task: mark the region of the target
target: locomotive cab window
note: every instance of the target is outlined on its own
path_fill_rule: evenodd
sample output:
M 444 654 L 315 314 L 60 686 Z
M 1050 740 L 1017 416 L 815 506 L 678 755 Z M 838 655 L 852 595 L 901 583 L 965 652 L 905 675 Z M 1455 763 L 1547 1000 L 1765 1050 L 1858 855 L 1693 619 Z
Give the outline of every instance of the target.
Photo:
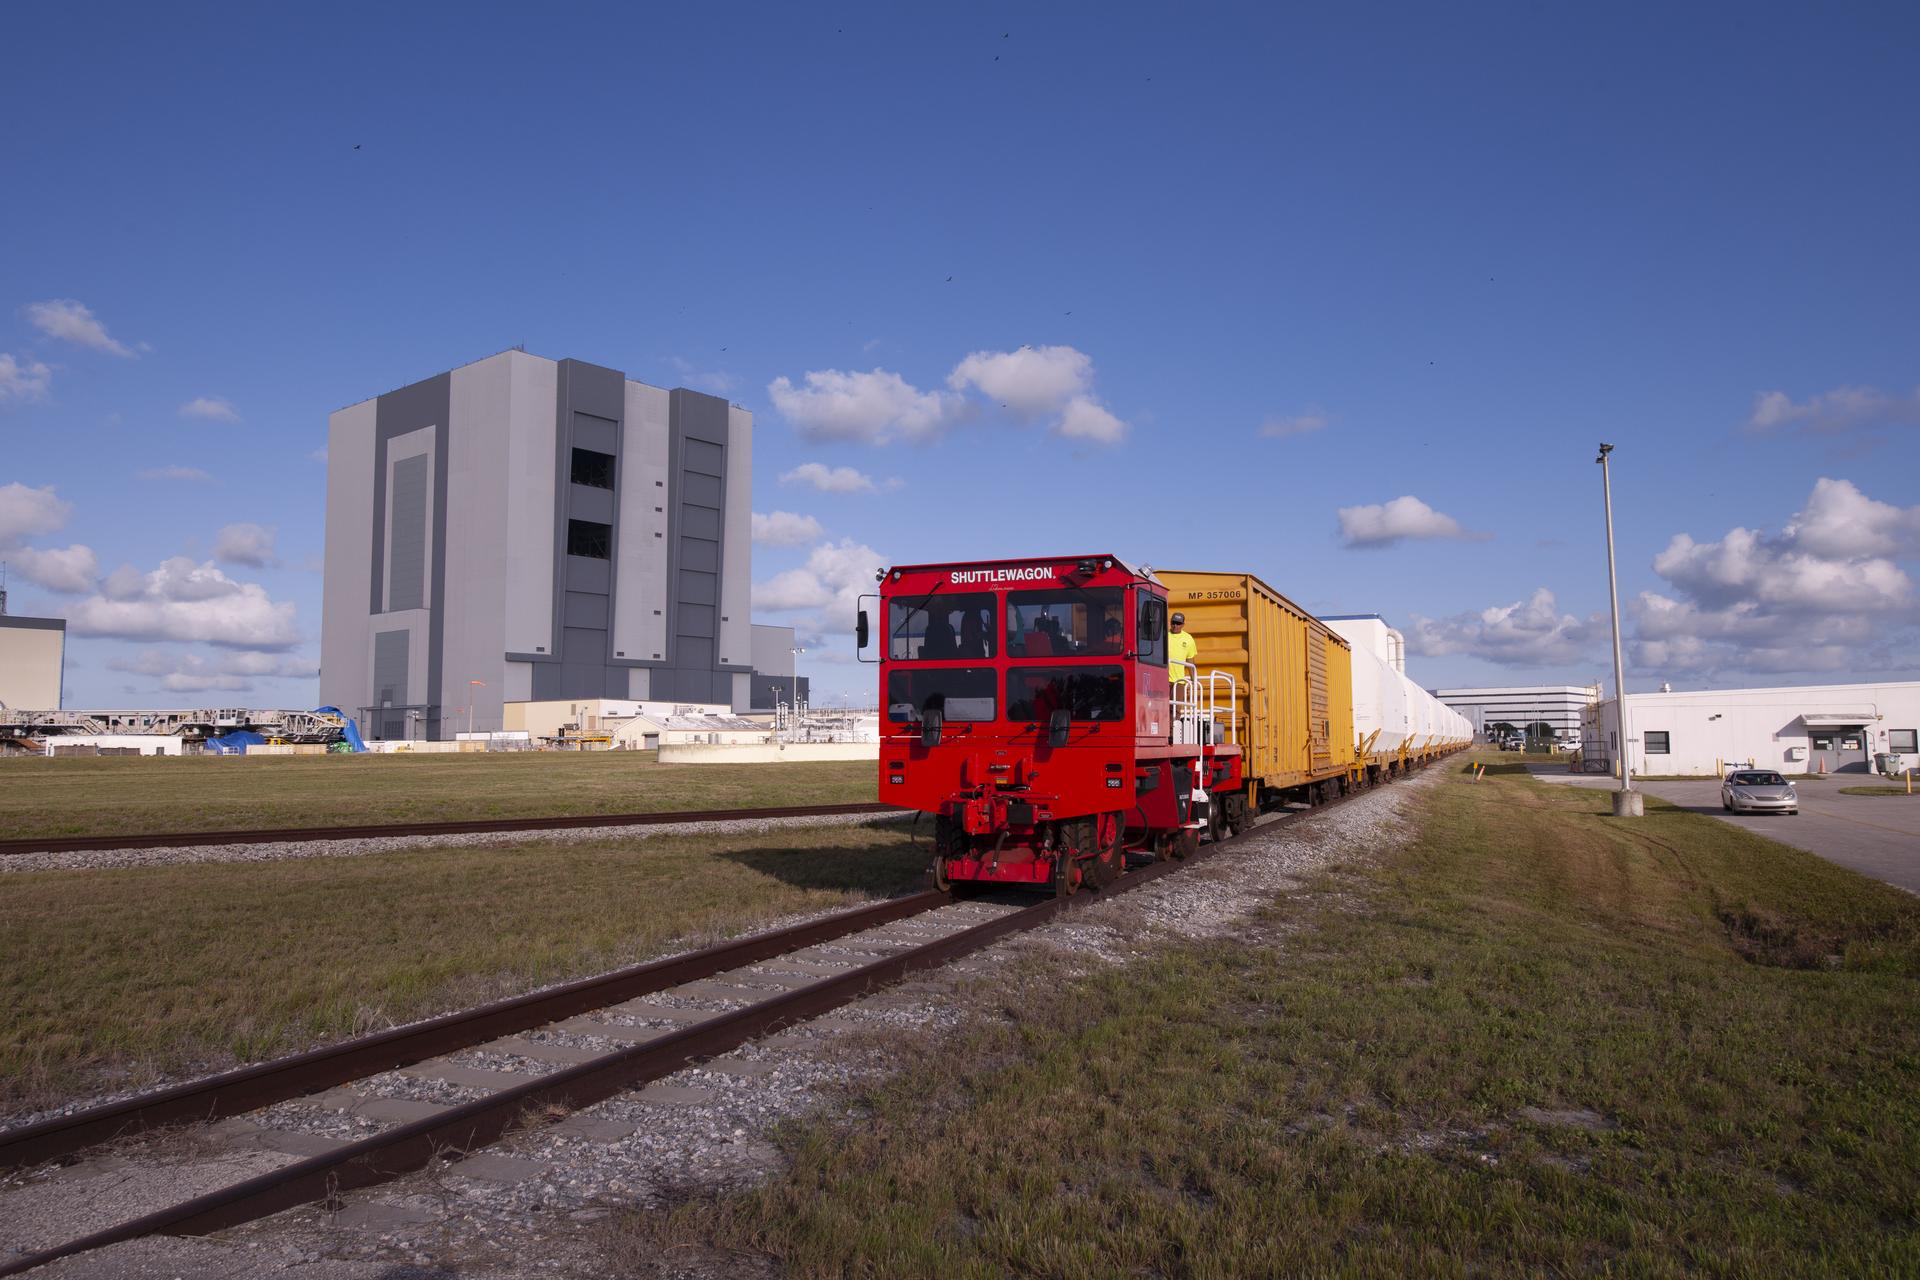
M 1157 666 L 1166 666 L 1168 637 L 1167 612 L 1165 599 L 1142 592 L 1139 597 L 1137 655 L 1139 662 Z
M 1053 712 L 1064 707 L 1074 722 L 1115 722 L 1123 719 L 1125 687 L 1121 667 L 1105 665 L 1077 665 L 1062 667 L 1026 667 L 1010 669 L 1007 680 L 1007 719 L 1014 721 L 1028 721 L 1044 726 L 1050 724 Z
M 990 659 L 995 656 L 995 599 L 991 593 L 939 594 L 918 599 L 892 600 L 888 607 L 888 659 L 911 661 Z M 960 719 L 948 712 L 948 719 Z
M 887 719 L 894 723 L 918 723 L 929 709 L 939 710 L 948 723 L 993 721 L 996 714 L 997 673 L 991 668 L 928 668 L 890 671 L 887 680 Z
M 1009 593 L 1006 623 L 1006 651 L 1009 656 L 1033 658 L 1080 656 L 1118 656 L 1126 650 L 1124 592 L 1118 588 L 1075 589 L 1062 588 Z

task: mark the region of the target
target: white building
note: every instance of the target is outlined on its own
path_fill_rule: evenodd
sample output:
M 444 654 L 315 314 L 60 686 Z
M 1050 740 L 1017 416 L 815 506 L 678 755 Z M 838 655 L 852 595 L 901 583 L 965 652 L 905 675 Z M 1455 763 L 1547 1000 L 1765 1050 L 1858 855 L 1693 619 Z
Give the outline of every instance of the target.
M 1468 719 L 1477 735 L 1490 735 L 1496 725 L 1509 725 L 1514 732 L 1537 737 L 1539 733 L 1529 733 L 1531 726 L 1547 724 L 1555 741 L 1570 747 L 1580 744 L 1587 709 L 1599 696 L 1597 688 L 1577 686 L 1521 686 L 1511 687 L 1436 689 L 1433 696 Z
M 1920 753 L 1920 682 L 1889 683 L 1631 694 L 1627 754 L 1635 774 L 1711 776 L 1733 762 L 1776 768 L 1789 773 L 1873 772 L 1876 754 L 1899 753 L 1911 767 Z M 1617 703 L 1613 698 L 1593 706 L 1585 730 L 1584 755 L 1613 769 L 1620 755 Z

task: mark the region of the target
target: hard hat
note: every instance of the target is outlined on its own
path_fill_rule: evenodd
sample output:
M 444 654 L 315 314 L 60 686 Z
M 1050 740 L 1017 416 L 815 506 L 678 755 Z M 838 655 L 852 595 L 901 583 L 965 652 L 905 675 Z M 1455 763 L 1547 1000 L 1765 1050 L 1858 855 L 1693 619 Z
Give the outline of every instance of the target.
M 1184 624 L 1184 614 L 1177 611 L 1171 615 L 1171 622 Z

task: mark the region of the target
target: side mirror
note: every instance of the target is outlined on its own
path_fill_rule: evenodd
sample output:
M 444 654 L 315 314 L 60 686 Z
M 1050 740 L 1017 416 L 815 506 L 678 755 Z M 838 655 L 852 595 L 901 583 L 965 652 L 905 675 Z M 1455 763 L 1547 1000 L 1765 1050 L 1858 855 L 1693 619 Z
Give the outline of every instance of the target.
M 868 613 L 863 609 L 858 611 L 856 621 L 856 646 L 858 650 L 866 649 L 870 641 L 870 627 Z
M 1053 747 L 1061 747 L 1066 745 L 1069 739 L 1070 727 L 1070 717 L 1067 709 L 1057 708 L 1051 712 L 1048 731 L 1049 745 Z
M 922 712 L 921 727 L 921 741 L 923 746 L 932 747 L 940 744 L 944 722 L 944 710 L 937 707 L 929 707 Z

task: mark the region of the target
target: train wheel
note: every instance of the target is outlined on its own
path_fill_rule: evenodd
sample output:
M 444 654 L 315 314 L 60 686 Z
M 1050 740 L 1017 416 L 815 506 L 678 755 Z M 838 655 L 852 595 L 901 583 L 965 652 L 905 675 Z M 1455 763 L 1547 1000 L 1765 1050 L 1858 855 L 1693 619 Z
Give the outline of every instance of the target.
M 1171 852 L 1174 859 L 1182 861 L 1198 852 L 1199 834 L 1197 830 L 1188 828 L 1174 834 L 1171 845 Z
M 1211 843 L 1221 843 L 1228 835 L 1228 825 L 1225 807 L 1221 799 L 1215 798 L 1209 803 L 1208 824 L 1208 838 Z
M 1121 813 L 1099 814 L 1090 824 L 1094 857 L 1088 866 L 1095 887 L 1104 887 L 1114 882 L 1125 870 Z
M 1071 896 L 1080 885 L 1082 878 L 1081 869 L 1069 850 L 1056 848 L 1053 881 L 1054 896 L 1063 898 Z

